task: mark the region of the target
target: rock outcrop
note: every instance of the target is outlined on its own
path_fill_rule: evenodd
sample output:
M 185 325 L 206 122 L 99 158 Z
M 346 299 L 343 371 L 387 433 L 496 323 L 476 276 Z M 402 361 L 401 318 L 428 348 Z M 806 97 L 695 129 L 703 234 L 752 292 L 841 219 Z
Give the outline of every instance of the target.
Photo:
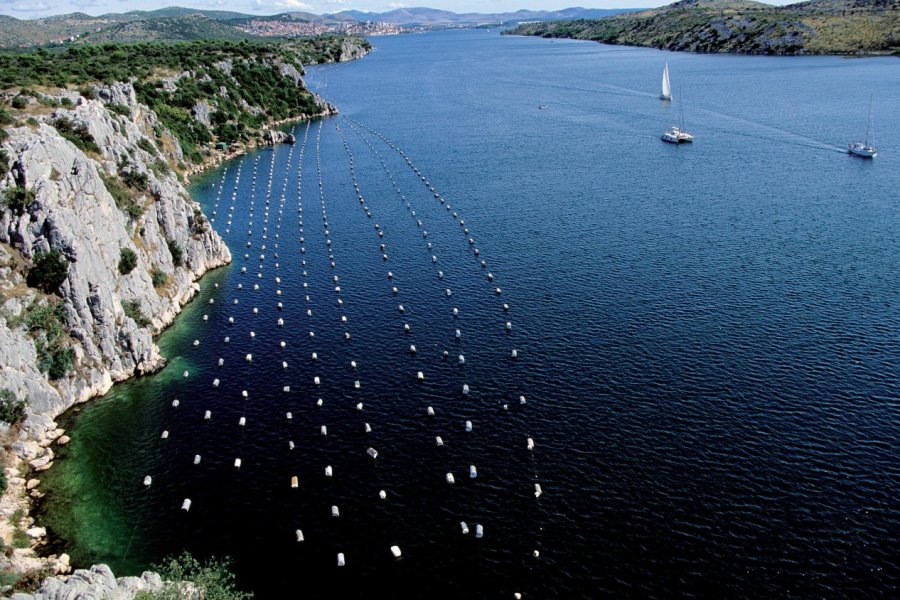
M 116 578 L 108 566 L 102 564 L 86 569 L 80 569 L 65 578 L 46 578 L 40 587 L 34 594 L 18 593 L 11 595 L 9 600 L 132 600 L 140 592 L 155 592 L 161 590 L 166 585 L 157 573 L 144 572 L 141 577 L 128 577 Z M 188 597 L 192 597 L 191 590 L 185 588 Z
M 152 336 L 174 320 L 184 304 L 199 290 L 196 280 L 209 269 L 228 263 L 231 258 L 227 247 L 169 166 L 183 160 L 178 141 L 161 127 L 154 113 L 138 103 L 130 83 L 100 87 L 97 101 L 79 98 L 75 106 L 38 118 L 38 125 L 12 128 L 2 146 L 9 159 L 10 172 L 0 184 L 0 194 L 15 184 L 34 192 L 34 200 L 22 211 L 4 209 L 0 215 L 0 281 L 3 303 L 0 312 L 0 388 L 10 389 L 18 398 L 27 399 L 29 417 L 24 426 L 39 438 L 55 424 L 36 415 L 56 416 L 74 404 L 106 392 L 114 382 L 156 370 L 164 363 Z M 15 326 L 29 305 L 45 301 L 39 293 L 24 285 L 21 265 L 52 248 L 61 252 L 68 262 L 68 275 L 58 292 L 63 302 L 70 347 L 74 350 L 74 372 L 52 381 L 40 370 L 35 341 L 21 325 Z M 130 192 L 133 204 L 126 213 L 111 193 L 107 182 L 123 173 L 139 183 Z M 54 125 L 62 122 L 88 133 L 97 149 L 82 149 L 64 137 Z M 136 266 L 125 275 L 117 268 L 124 248 L 136 255 Z M 125 313 L 126 302 L 138 307 L 148 322 L 140 323 Z M 114 112 L 106 107 L 113 104 L 119 109 Z

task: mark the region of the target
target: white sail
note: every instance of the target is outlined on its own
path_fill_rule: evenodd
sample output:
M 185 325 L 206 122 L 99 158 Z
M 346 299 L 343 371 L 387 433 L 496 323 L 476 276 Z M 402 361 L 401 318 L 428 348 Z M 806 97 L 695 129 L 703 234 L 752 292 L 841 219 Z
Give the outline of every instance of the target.
M 667 62 L 666 62 L 662 76 L 662 81 L 660 98 L 664 100 L 672 100 L 671 88 L 669 78 L 669 74 Z

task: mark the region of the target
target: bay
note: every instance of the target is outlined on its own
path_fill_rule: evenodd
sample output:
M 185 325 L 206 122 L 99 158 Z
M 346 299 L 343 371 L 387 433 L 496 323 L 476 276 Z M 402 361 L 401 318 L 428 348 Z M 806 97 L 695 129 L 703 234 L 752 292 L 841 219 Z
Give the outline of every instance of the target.
M 250 154 L 198 179 L 192 191 L 233 251 L 235 263 L 203 278 L 199 296 L 159 342 L 170 364 L 156 376 L 130 381 L 65 418 L 74 439 L 48 477 L 44 512 L 57 551 L 68 551 L 77 563 L 108 562 L 118 574 L 135 574 L 166 555 L 186 548 L 198 556 L 231 555 L 241 584 L 261 598 L 384 596 L 394 598 L 596 597 L 610 595 L 885 597 L 897 591 L 898 513 L 898 224 L 900 102 L 896 58 L 758 57 L 677 54 L 581 42 L 505 37 L 486 31 L 452 31 L 372 39 L 376 50 L 362 61 L 308 68 L 307 84 L 341 109 L 340 117 L 295 127 L 298 144 Z M 879 158 L 868 162 L 845 155 L 846 143 L 864 135 L 871 94 Z M 694 145 L 674 147 L 658 140 L 682 108 Z M 668 59 L 676 102 L 658 100 L 659 76 Z

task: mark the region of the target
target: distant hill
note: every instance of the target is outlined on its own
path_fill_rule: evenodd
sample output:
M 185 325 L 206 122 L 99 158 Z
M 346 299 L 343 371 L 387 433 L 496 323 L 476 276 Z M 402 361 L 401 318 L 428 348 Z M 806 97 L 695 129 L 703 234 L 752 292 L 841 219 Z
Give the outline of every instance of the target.
M 474 25 L 487 23 L 512 24 L 528 21 L 548 21 L 564 19 L 580 19 L 595 18 L 622 13 L 630 9 L 590 9 L 575 7 L 554 11 L 536 11 L 522 10 L 504 13 L 469 13 L 459 14 L 444 10 L 421 7 L 415 8 L 400 8 L 380 13 L 374 13 L 351 10 L 343 11 L 329 16 L 351 18 L 357 21 L 377 21 L 409 26 Z
M 605 43 L 653 47 L 670 50 L 701 52 L 721 52 L 755 54 L 900 54 L 900 0 L 815 0 L 781 7 L 745 0 L 684 0 L 661 8 L 597 19 L 583 19 L 561 22 L 525 24 L 507 33 L 592 40 Z
M 115 23 L 100 30 L 83 35 L 77 43 L 103 43 L 108 42 L 127 43 L 152 41 L 157 42 L 176 42 L 205 40 L 228 41 L 237 41 L 256 38 L 255 37 L 223 22 L 200 14 L 193 14 L 185 16 L 161 17 Z
M 332 14 L 318 15 L 306 12 L 292 11 L 270 16 L 253 15 L 229 11 L 195 9 L 174 6 L 150 11 L 139 10 L 93 16 L 80 12 L 37 19 L 22 20 L 0 14 L 0 48 L 21 48 L 73 42 L 79 40 L 127 42 L 158 40 L 186 40 L 201 39 L 228 40 L 243 39 L 250 35 L 239 30 L 274 36 L 285 35 L 292 37 L 304 29 L 277 26 L 278 23 L 310 23 L 316 25 L 310 33 L 345 32 L 349 26 L 351 31 L 362 34 L 395 33 L 398 27 L 434 28 L 475 26 L 485 24 L 515 24 L 526 21 L 542 21 L 596 18 L 619 13 L 623 10 L 588 9 L 576 7 L 555 11 L 523 11 L 489 14 L 473 13 L 461 14 L 429 8 L 400 8 L 381 13 L 372 13 L 350 10 Z M 353 27 L 366 22 L 391 24 L 393 28 Z M 273 27 L 259 26 L 260 22 L 273 22 Z

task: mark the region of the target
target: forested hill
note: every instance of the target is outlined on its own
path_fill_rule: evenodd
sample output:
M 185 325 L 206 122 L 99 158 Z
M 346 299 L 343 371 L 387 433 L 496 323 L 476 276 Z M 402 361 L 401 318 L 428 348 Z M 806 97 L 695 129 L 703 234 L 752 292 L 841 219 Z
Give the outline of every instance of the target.
M 900 0 L 815 0 L 781 7 L 745 0 L 684 0 L 658 9 L 595 19 L 524 24 L 507 32 L 511 34 L 580 39 L 612 44 L 644 46 L 677 51 L 761 54 L 900 54 Z

